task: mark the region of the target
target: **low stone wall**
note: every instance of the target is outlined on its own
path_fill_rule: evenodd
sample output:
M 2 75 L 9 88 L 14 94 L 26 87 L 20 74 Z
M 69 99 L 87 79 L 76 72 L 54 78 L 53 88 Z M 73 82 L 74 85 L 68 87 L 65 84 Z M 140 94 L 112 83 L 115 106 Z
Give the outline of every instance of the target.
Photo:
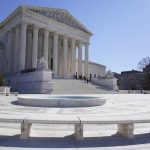
M 91 82 L 97 85 L 104 86 L 112 90 L 118 90 L 117 81 L 117 79 L 115 78 L 103 78 L 105 79 L 99 78 L 92 78 Z
M 124 94 L 150 94 L 150 90 L 119 90 L 119 93 Z

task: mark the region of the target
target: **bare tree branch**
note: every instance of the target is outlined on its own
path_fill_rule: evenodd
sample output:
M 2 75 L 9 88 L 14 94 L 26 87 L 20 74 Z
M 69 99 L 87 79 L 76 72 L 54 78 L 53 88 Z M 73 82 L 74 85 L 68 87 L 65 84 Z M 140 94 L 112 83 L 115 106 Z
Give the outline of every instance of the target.
M 148 65 L 150 65 L 150 57 L 145 57 L 147 58 L 144 58 L 139 62 L 138 67 L 141 71 L 142 70 Z

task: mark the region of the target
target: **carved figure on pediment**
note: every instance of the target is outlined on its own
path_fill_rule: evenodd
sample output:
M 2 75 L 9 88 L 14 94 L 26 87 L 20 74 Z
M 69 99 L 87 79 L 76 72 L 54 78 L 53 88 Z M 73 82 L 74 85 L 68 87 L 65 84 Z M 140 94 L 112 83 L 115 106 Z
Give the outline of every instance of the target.
M 38 69 L 41 70 L 48 69 L 48 61 L 43 57 L 41 57 L 38 62 Z

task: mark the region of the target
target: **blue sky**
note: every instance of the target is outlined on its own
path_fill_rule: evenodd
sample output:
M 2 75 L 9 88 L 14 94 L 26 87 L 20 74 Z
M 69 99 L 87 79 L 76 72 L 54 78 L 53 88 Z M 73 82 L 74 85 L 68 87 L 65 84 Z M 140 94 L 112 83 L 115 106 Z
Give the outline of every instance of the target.
M 43 6 L 57 8 L 62 8 L 66 9 L 82 23 L 95 35 L 91 38 L 90 47 L 90 60 L 107 66 L 107 68 L 113 71 L 118 72 L 126 70 L 137 69 L 137 65 L 140 60 L 145 57 L 150 56 L 150 0 L 5 0 L 1 0 L 0 11 L 0 22 L 5 19 L 8 15 L 20 5 L 24 5 Z

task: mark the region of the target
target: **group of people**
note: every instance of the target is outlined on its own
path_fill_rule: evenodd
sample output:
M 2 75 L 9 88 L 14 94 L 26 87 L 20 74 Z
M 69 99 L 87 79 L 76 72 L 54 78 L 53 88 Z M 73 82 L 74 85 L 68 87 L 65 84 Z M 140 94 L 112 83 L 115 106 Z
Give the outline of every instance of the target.
M 74 77 L 73 75 L 74 79 L 78 80 L 77 79 L 85 80 L 85 81 L 88 85 L 89 80 L 90 82 L 92 78 L 92 74 L 90 74 L 90 80 L 88 77 L 80 75 L 78 77 L 77 73 L 77 71 L 75 75 L 74 73 Z

